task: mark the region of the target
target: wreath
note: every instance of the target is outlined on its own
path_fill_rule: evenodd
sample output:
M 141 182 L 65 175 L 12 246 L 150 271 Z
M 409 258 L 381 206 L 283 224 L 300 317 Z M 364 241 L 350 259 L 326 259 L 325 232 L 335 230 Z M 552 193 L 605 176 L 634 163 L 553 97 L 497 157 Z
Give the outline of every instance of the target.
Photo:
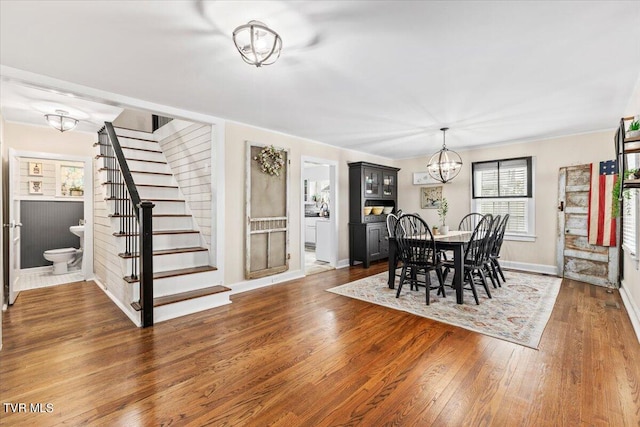
M 278 150 L 272 145 L 263 148 L 259 154 L 254 158 L 259 164 L 263 172 L 273 176 L 279 176 L 280 171 L 285 163 L 283 152 L 282 150 Z

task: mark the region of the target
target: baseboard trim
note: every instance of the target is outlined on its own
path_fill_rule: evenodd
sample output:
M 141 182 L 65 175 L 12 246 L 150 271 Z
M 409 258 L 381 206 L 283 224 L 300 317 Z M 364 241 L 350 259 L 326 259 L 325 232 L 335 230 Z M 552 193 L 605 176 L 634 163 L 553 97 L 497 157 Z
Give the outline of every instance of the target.
M 128 311 L 124 305 L 114 296 L 102 282 L 96 278 L 91 280 L 93 280 L 98 288 L 102 290 L 121 310 L 137 327 L 142 327 L 140 318 L 135 318 L 132 313 Z
M 628 287 L 623 280 L 622 285 L 619 290 L 622 300 L 635 332 L 639 343 L 640 341 L 640 310 L 629 293 L 627 291 Z
M 350 266 L 349 259 L 338 260 L 336 267 L 334 268 L 338 269 L 345 268 Z
M 553 265 L 547 265 L 528 263 L 500 260 L 500 265 L 504 268 L 536 273 L 557 276 L 558 272 L 557 266 Z
M 232 289 L 230 296 L 236 294 L 261 288 L 300 278 L 305 277 L 304 273 L 300 270 L 295 270 L 257 279 L 248 280 L 229 285 L 224 285 Z

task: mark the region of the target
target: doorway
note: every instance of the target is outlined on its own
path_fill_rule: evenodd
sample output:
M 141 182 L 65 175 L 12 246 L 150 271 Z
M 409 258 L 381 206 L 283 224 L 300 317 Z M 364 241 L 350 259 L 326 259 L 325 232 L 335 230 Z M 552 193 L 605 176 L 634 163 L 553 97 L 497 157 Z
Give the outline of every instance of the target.
M 329 160 L 307 157 L 302 157 L 301 187 L 302 191 L 301 198 L 302 202 L 301 213 L 301 269 L 308 275 L 334 269 L 337 261 L 337 208 L 336 204 L 337 196 L 337 163 Z
M 9 149 L 9 187 L 7 228 L 9 237 L 8 288 L 4 299 L 9 305 L 13 304 L 21 291 L 83 280 L 92 279 L 93 261 L 93 232 L 92 228 L 93 204 L 93 178 L 92 161 L 90 157 L 72 156 L 38 152 L 20 151 Z M 52 275 L 51 263 L 44 260 L 42 244 L 52 246 L 45 249 L 59 249 L 73 247 L 83 254 L 66 274 Z M 69 227 L 84 224 L 83 228 L 74 227 L 73 234 Z

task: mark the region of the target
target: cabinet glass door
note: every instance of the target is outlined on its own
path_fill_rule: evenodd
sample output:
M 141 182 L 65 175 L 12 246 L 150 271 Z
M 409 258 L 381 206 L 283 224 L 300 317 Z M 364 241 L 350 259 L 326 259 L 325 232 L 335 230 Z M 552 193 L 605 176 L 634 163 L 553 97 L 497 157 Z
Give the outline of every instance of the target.
M 380 181 L 381 179 L 379 171 L 371 169 L 364 169 L 364 195 L 369 197 L 374 196 L 378 196 L 380 193 Z
M 383 192 L 383 196 L 388 197 L 393 197 L 395 194 L 395 189 L 396 185 L 395 180 L 395 175 L 391 173 L 389 173 L 383 172 L 383 187 L 382 185 Z

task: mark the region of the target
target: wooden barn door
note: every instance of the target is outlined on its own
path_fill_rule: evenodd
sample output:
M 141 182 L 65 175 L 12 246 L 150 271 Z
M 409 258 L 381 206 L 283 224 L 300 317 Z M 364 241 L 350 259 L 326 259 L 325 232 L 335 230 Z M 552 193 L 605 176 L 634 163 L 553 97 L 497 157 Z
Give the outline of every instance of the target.
M 246 189 L 246 217 L 245 278 L 249 279 L 258 278 L 283 272 L 289 269 L 289 211 L 288 207 L 289 191 L 289 153 L 285 150 L 280 150 L 284 159 L 284 164 L 276 176 L 263 171 L 259 162 L 255 160 L 265 146 L 247 142 Z
M 615 286 L 617 279 L 617 249 L 613 247 L 598 246 L 589 244 L 588 239 L 588 223 L 589 191 L 591 176 L 590 164 L 560 168 L 559 177 L 558 232 L 558 258 L 557 263 L 560 276 L 596 285 L 610 287 Z

